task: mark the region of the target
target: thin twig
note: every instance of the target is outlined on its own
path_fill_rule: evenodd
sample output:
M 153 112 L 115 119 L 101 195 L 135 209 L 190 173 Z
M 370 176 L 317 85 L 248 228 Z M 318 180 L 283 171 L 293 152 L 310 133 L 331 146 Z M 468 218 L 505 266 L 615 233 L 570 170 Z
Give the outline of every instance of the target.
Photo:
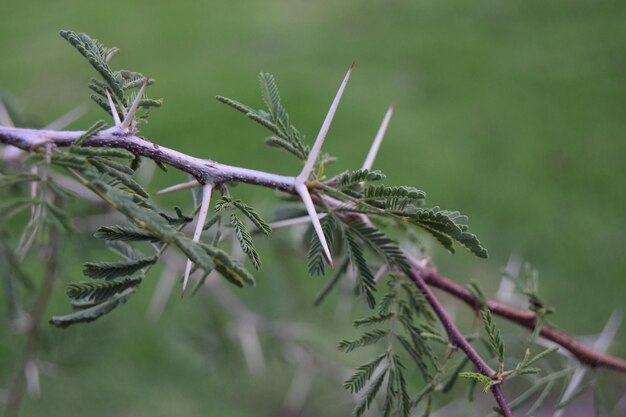
M 29 313 L 30 324 L 27 333 L 23 359 L 16 376 L 8 392 L 6 401 L 5 412 L 5 417 L 17 417 L 21 401 L 25 392 L 28 388 L 27 371 L 32 375 L 33 366 L 37 366 L 37 354 L 39 343 L 40 329 L 40 325 L 54 287 L 54 285 L 58 278 L 58 249 L 56 232 L 52 230 L 49 242 L 44 249 L 45 259 L 44 277 L 36 299 Z

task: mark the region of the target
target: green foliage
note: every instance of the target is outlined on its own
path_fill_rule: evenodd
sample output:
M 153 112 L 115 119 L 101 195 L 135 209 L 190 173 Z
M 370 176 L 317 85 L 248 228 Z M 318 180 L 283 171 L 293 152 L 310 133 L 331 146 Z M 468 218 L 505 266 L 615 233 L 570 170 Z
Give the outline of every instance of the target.
M 239 242 L 241 247 L 244 252 L 250 259 L 255 269 L 259 269 L 260 265 L 261 265 L 258 253 L 255 247 L 251 236 L 247 228 L 243 222 L 238 218 L 236 214 L 232 213 L 231 216 L 231 224 L 234 228 L 236 237 Z
M 387 354 L 383 353 L 375 358 L 375 359 L 358 367 L 353 375 L 344 382 L 344 388 L 352 393 L 357 393 L 363 388 L 364 388 L 367 382 L 372 376 L 373 373 L 383 360 L 387 358 Z
M 262 219 L 255 209 L 239 200 L 233 200 L 233 205 L 241 211 L 245 216 L 249 218 L 256 227 L 267 236 L 271 235 L 272 230 L 271 228 L 264 219 Z
M 98 41 L 90 37 L 84 33 L 77 33 L 70 31 L 60 31 L 60 35 L 79 51 L 104 79 L 118 100 L 124 100 L 124 94 L 120 84 L 120 80 L 114 76 L 113 72 L 108 65 L 108 61 L 118 52 L 118 48 L 107 48 Z
M 99 120 L 80 136 L 72 145 L 74 147 L 81 147 L 84 143 L 86 141 L 93 136 L 107 127 L 106 122 Z M 112 151 L 117 151 L 116 149 Z M 86 151 L 83 151 L 83 155 L 84 153 Z
M 477 372 L 462 372 L 458 374 L 460 377 L 465 378 L 473 379 L 482 384 L 483 384 L 483 392 L 487 392 L 491 387 L 500 382 L 489 377 Z
M 73 283 L 68 284 L 66 292 L 67 296 L 71 298 L 73 306 L 82 308 L 96 304 L 113 297 L 130 289 L 135 288 L 141 283 L 142 278 L 138 277 L 127 277 L 119 280 L 94 282 L 92 281 Z
M 356 221 L 349 223 L 348 227 L 353 231 L 377 253 L 381 256 L 390 267 L 397 266 L 400 270 L 405 271 L 409 270 L 410 266 L 402 250 L 395 241 L 390 239 L 380 230 L 372 226 L 369 226 L 360 221 Z
M 150 195 L 135 181 L 129 176 L 129 171 L 131 175 L 133 171 L 129 168 L 119 164 L 97 157 L 91 157 L 87 160 L 100 172 L 107 175 L 111 178 L 118 181 L 134 193 L 146 199 L 150 198 Z
M 261 217 L 254 208 L 244 203 L 240 200 L 234 200 L 229 196 L 224 195 L 215 204 L 216 215 L 207 221 L 204 226 L 204 230 L 208 229 L 214 224 L 218 222 L 222 213 L 227 210 L 230 211 L 230 223 L 233 228 L 236 237 L 243 251 L 250 259 L 255 269 L 259 269 L 261 262 L 252 237 L 246 225 L 236 214 L 235 209 L 236 209 L 246 216 L 254 225 L 257 229 L 267 236 L 271 233 L 272 229 Z
M 215 269 L 223 276 L 232 283 L 240 287 L 246 284 L 253 286 L 255 285 L 254 277 L 228 254 L 220 249 L 202 242 L 200 245 L 212 258 L 215 263 Z
M 308 271 L 310 275 L 323 275 L 325 270 L 325 264 L 328 262 L 324 253 L 323 247 L 317 236 L 312 236 L 308 254 Z M 324 235 L 329 247 L 332 247 L 334 239 L 334 233 L 337 226 L 337 220 L 334 215 L 329 214 L 320 220 L 320 221 Z
M 271 74 L 262 72 L 259 76 L 262 97 L 268 111 L 260 110 L 255 110 L 250 107 L 231 99 L 220 96 L 216 97 L 219 101 L 243 113 L 252 120 L 258 123 L 270 131 L 273 135 L 266 139 L 266 143 L 270 146 L 280 148 L 296 156 L 298 159 L 305 160 L 310 149 L 304 144 L 304 138 L 301 134 L 290 122 L 288 113 L 282 105 L 278 88 L 275 82 L 274 78 Z
M 503 340 L 500 331 L 496 326 L 494 322 L 491 313 L 486 309 L 481 312 L 483 320 L 485 330 L 488 336 L 489 345 L 492 351 L 497 357 L 499 362 L 500 370 L 503 370 L 504 366 L 504 359 L 505 349 Z
M 366 332 L 358 339 L 351 341 L 345 340 L 340 342 L 338 346 L 339 349 L 347 353 L 357 348 L 371 345 L 376 343 L 387 336 L 390 332 L 378 329 L 377 329 L 375 330 Z
M 467 227 L 465 224 L 467 217 L 462 215 L 458 212 L 449 212 L 436 207 L 432 209 L 418 209 L 413 213 L 407 216 L 406 220 L 421 227 L 432 235 L 447 249 L 451 252 L 455 252 L 454 242 L 461 244 L 477 256 L 483 258 L 487 257 L 487 250 L 481 246 L 479 240 L 474 234 L 467 232 Z
M 349 256 L 350 261 L 359 273 L 356 286 L 357 292 L 364 295 L 366 303 L 370 308 L 374 308 L 376 304 L 374 293 L 376 290 L 376 284 L 372 273 L 365 259 L 362 246 L 358 239 L 356 232 L 351 228 L 347 228 L 344 230 L 344 234 L 346 241 L 346 250 Z
M 99 227 L 94 235 L 95 238 L 103 240 L 141 241 L 159 242 L 159 239 L 143 229 L 130 225 L 116 225 L 112 226 L 105 226 Z
M 84 265 L 83 273 L 87 276 L 94 278 L 110 280 L 120 277 L 128 276 L 133 274 L 156 262 L 157 258 L 155 257 L 150 257 L 137 260 L 117 262 L 105 262 L 97 263 L 89 262 Z
M 105 111 L 112 115 L 111 108 L 108 101 L 107 92 L 111 92 L 114 107 L 118 117 L 125 116 L 135 98 L 129 90 L 140 88 L 143 84 L 150 85 L 155 81 L 137 72 L 125 70 L 113 71 L 109 65 L 111 58 L 118 52 L 118 48 L 107 48 L 103 44 L 84 33 L 79 33 L 63 30 L 59 34 L 81 53 L 104 80 L 92 79 L 88 86 L 95 94 L 91 95 L 92 100 Z M 144 97 L 138 103 L 138 108 L 147 109 L 161 106 L 161 100 L 153 100 Z M 78 145 L 98 131 L 88 131 L 89 135 L 80 138 Z
M 389 290 L 378 303 L 378 313 L 358 320 L 354 322 L 355 327 L 372 326 L 382 326 L 386 327 L 366 331 L 357 340 L 340 342 L 339 349 L 348 352 L 361 347 L 374 345 L 386 340 L 386 349 L 372 360 L 358 367 L 353 375 L 345 381 L 344 388 L 353 393 L 363 392 L 358 400 L 353 412 L 354 416 L 360 416 L 369 408 L 385 384 L 382 415 L 409 416 L 411 408 L 416 406 L 425 398 L 429 398 L 436 386 L 435 381 L 440 379 L 441 368 L 437 358 L 429 346 L 429 342 L 420 336 L 420 328 L 433 322 L 431 315 L 425 313 L 427 307 L 422 298 L 415 297 L 416 293 L 406 288 L 406 284 L 393 275 L 388 282 Z M 426 385 L 425 391 L 419 394 L 415 401 L 411 401 L 405 375 L 405 367 L 399 353 L 394 349 L 397 342 L 421 371 Z M 420 306 L 416 311 L 411 306 Z
M 548 355 L 555 352 L 559 349 L 558 346 L 553 346 L 555 347 L 548 348 L 535 355 L 531 357 L 530 354 L 530 349 L 526 349 L 525 355 L 522 361 L 517 366 L 515 370 L 517 374 L 522 375 L 522 374 L 535 373 L 541 371 L 536 368 L 531 368 L 531 366 Z
M 337 182 L 337 187 L 340 189 L 347 189 L 366 181 L 377 181 L 385 179 L 385 175 L 381 171 L 377 170 L 372 171 L 365 169 L 361 169 L 354 171 L 349 171 L 345 173 L 338 177 Z
M 132 294 L 133 293 L 122 293 L 124 294 L 119 294 L 106 301 L 89 308 L 80 310 L 70 314 L 62 316 L 54 316 L 50 319 L 50 323 L 58 327 L 66 327 L 73 324 L 91 322 L 109 313 L 119 305 L 125 303 Z

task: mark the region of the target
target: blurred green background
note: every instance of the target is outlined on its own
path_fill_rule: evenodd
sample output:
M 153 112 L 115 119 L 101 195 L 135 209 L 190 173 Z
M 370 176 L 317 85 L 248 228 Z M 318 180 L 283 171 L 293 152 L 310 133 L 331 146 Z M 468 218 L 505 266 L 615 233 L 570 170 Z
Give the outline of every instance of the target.
M 157 80 L 149 96 L 165 98 L 163 108 L 154 111 L 142 134 L 160 144 L 225 163 L 292 175 L 299 169 L 289 157 L 264 147 L 262 129 L 214 100 L 215 94 L 225 95 L 254 106 L 261 106 L 256 76 L 260 70 L 274 73 L 293 123 L 313 139 L 347 67 L 355 60 L 356 68 L 327 139 L 326 150 L 340 157 L 332 172 L 359 167 L 388 105 L 394 102 L 396 110 L 375 167 L 386 173 L 389 183 L 414 185 L 428 193 L 428 203 L 469 214 L 471 227 L 491 253 L 489 260 L 480 260 L 462 251 L 453 256 L 433 245 L 433 259 L 443 273 L 462 282 L 477 279 L 491 294 L 498 288 L 501 270 L 512 253 L 517 253 L 539 270 L 542 295 L 558 312 L 551 320 L 572 334 L 597 333 L 615 307 L 626 307 L 626 162 L 626 7 L 623 1 L 456 1 L 296 1 L 160 2 L 111 0 L 104 2 L 2 0 L 0 4 L 0 92 L 11 94 L 27 112 L 47 123 L 83 102 L 91 110 L 71 127 L 84 130 L 103 115 L 88 100 L 87 80 L 93 75 L 91 68 L 57 34 L 60 29 L 84 31 L 121 51 L 112 66 L 141 71 Z M 46 328 L 41 353 L 45 363 L 41 399 L 26 399 L 23 416 L 76 415 L 78 409 L 91 416 L 279 415 L 294 369 L 276 358 L 263 375 L 249 376 L 238 345 L 216 346 L 211 336 L 227 318 L 207 293 L 181 302 L 173 296 L 161 321 L 148 321 L 144 315 L 157 276 L 156 271 L 129 305 L 94 325 L 65 330 Z M 309 278 L 302 258 L 285 264 L 268 245 L 260 245 L 266 262 L 258 275 L 259 287 L 239 293 L 248 305 L 272 317 L 322 324 L 329 338 L 325 351 L 332 352 L 335 341 L 347 335 L 349 319 L 334 323 L 334 304 L 315 311 L 310 304 L 322 281 Z M 347 415 L 352 399 L 341 391 L 339 381 L 315 381 L 303 415 Z M 22 340 L 4 328 L 0 332 L 0 385 L 5 386 L 12 377 Z M 68 243 L 64 280 L 77 280 L 83 260 L 100 256 L 99 245 Z M 271 191 L 239 186 L 233 193 L 267 209 L 275 196 Z M 180 173 L 160 174 L 150 186 L 151 190 L 185 179 Z M 59 285 L 48 315 L 69 310 Z M 625 332 L 621 330 L 611 352 L 626 355 Z

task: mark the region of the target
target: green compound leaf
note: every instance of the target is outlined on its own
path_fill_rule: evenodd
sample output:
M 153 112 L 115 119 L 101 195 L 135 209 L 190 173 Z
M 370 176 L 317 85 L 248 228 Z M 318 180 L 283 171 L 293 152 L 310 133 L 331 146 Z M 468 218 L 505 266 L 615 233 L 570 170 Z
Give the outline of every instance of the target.
M 85 263 L 83 271 L 84 275 L 97 279 L 101 279 L 112 280 L 117 278 L 131 275 L 150 265 L 154 264 L 158 260 L 155 256 L 132 261 L 106 262 L 95 263 L 91 262 Z
M 461 377 L 475 380 L 483 385 L 483 392 L 487 392 L 492 386 L 498 383 L 498 381 L 492 379 L 482 374 L 475 372 L 463 372 L 459 373 L 460 378 Z
M 389 333 L 389 330 L 376 329 L 365 333 L 358 339 L 351 341 L 345 340 L 341 341 L 338 345 L 338 349 L 347 353 L 361 347 L 372 345 L 378 342 L 382 339 L 387 337 Z
M 111 298 L 132 288 L 136 288 L 143 279 L 139 277 L 133 278 L 125 278 L 113 281 L 92 281 L 73 283 L 68 284 L 66 295 L 72 299 L 74 306 L 83 308 L 89 305 L 98 304 Z
M 348 227 L 352 230 L 376 252 L 385 260 L 388 265 L 397 265 L 402 271 L 407 271 L 411 268 L 402 250 L 395 241 L 390 239 L 381 231 L 373 226 L 369 226 L 360 221 L 356 221 L 349 224 Z
M 353 415 L 359 417 L 363 415 L 371 405 L 371 404 L 381 388 L 389 369 L 384 369 L 377 377 L 372 380 L 368 388 L 365 393 L 354 408 Z
M 248 256 L 256 270 L 259 269 L 261 264 L 258 253 L 255 247 L 251 236 L 247 228 L 243 222 L 233 213 L 231 215 L 231 224 L 234 228 L 236 237 L 244 253 Z
M 98 41 L 90 37 L 84 33 L 77 33 L 70 31 L 60 31 L 60 35 L 79 51 L 105 80 L 118 100 L 124 101 L 124 95 L 121 84 L 120 79 L 114 75 L 108 64 L 110 57 L 117 52 L 117 48 L 107 48 Z
M 114 225 L 112 226 L 105 226 L 99 227 L 94 235 L 95 238 L 102 240 L 140 241 L 144 241 L 157 242 L 161 240 L 151 234 L 147 231 L 138 227 L 130 225 Z
M 344 383 L 344 388 L 352 393 L 356 393 L 360 391 L 366 384 L 380 363 L 387 357 L 387 353 L 385 352 L 371 361 L 358 367 L 355 373 L 348 379 Z
M 253 286 L 255 285 L 254 276 L 242 266 L 227 253 L 216 247 L 205 243 L 200 243 L 200 245 L 205 252 L 211 257 L 215 265 L 215 269 L 225 278 L 232 283 L 240 287 L 246 284 Z
M 308 271 L 310 275 L 323 275 L 325 271 L 325 264 L 328 262 L 322 245 L 320 241 L 316 235 L 312 235 L 310 247 L 308 254 Z M 333 215 L 329 214 L 320 220 L 320 221 L 324 235 L 329 247 L 332 247 L 334 239 L 334 232 L 337 226 L 337 220 Z
M 384 180 L 385 176 L 380 170 L 376 170 L 372 171 L 365 169 L 358 169 L 360 170 L 346 172 L 339 177 L 337 183 L 337 188 L 341 189 L 345 189 L 359 184 L 366 181 L 375 181 Z
M 244 203 L 240 200 L 234 200 L 233 205 L 241 211 L 245 216 L 249 218 L 256 227 L 267 236 L 268 236 L 272 233 L 272 229 L 266 221 L 261 218 L 254 208 Z
M 121 304 L 125 303 L 132 294 L 132 292 L 120 294 L 109 300 L 99 304 L 93 307 L 77 311 L 77 312 L 62 316 L 55 316 L 50 319 L 50 323 L 58 327 L 66 327 L 73 324 L 93 321 L 104 315 L 109 313 Z
M 72 148 L 77 148 L 82 146 L 84 142 L 106 128 L 107 124 L 103 120 L 99 120 L 86 131 L 72 144 Z M 112 151 L 114 150 L 109 150 Z
M 347 251 L 352 265 L 356 268 L 359 273 L 359 277 L 357 279 L 357 293 L 365 295 L 365 300 L 368 306 L 373 309 L 376 304 L 374 293 L 376 290 L 376 284 L 374 280 L 374 277 L 365 259 L 363 252 L 363 248 L 356 232 L 349 227 L 345 229 L 346 245 Z
M 455 249 L 454 244 L 456 242 L 462 245 L 480 258 L 488 258 L 487 250 L 481 246 L 477 237 L 473 234 L 466 231 L 467 227 L 464 223 L 467 218 L 459 213 L 441 210 L 437 207 L 430 209 L 417 209 L 415 213 L 410 214 L 406 219 L 410 222 L 424 229 L 434 236 L 445 248 L 454 253 Z
M 486 309 L 481 312 L 485 329 L 488 335 L 489 343 L 491 349 L 498 358 L 501 370 L 504 365 L 504 343 L 500 331 L 496 326 L 493 320 L 491 313 Z

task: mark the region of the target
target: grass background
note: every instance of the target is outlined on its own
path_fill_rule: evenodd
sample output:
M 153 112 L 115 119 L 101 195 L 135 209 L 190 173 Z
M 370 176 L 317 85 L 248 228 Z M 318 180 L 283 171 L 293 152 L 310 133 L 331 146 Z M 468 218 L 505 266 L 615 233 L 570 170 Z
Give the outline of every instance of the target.
M 389 103 L 397 107 L 376 165 L 392 183 L 414 185 L 428 193 L 428 204 L 459 210 L 470 216 L 471 227 L 491 253 L 487 262 L 462 252 L 452 256 L 433 246 L 433 257 L 442 272 L 462 282 L 477 279 L 489 292 L 497 289 L 501 268 L 514 251 L 539 269 L 543 297 L 558 310 L 552 321 L 571 334 L 597 333 L 615 307 L 625 307 L 626 231 L 626 8 L 621 1 L 457 1 L 323 1 L 135 2 L 7 1 L 0 3 L 0 91 L 12 94 L 27 111 L 46 123 L 89 99 L 85 83 L 93 75 L 90 67 L 56 34 L 61 29 L 83 31 L 122 50 L 112 65 L 141 71 L 158 80 L 149 95 L 165 99 L 163 108 L 155 111 L 142 133 L 155 142 L 220 162 L 288 174 L 297 173 L 298 165 L 264 146 L 262 130 L 212 98 L 218 93 L 260 107 L 256 73 L 266 71 L 274 73 L 293 122 L 309 137 L 314 137 L 346 68 L 355 60 L 357 66 L 328 137 L 326 150 L 340 157 L 335 172 L 359 166 Z M 144 314 L 153 283 L 146 282 L 141 295 L 111 317 L 92 326 L 62 331 L 47 328 L 43 349 L 51 368 L 43 380 L 41 400 L 27 400 L 23 415 L 69 415 L 87 406 L 93 416 L 277 415 L 294 369 L 277 360 L 263 377 L 249 377 L 237 346 L 212 349 L 202 338 L 220 326 L 209 316 L 220 317 L 207 294 L 182 303 L 172 300 L 162 321 L 147 323 Z M 260 248 L 267 261 L 259 275 L 260 287 L 242 293 L 243 299 L 268 315 L 320 322 L 332 317 L 332 310 L 313 311 L 309 302 L 322 283 L 307 278 L 303 260 L 279 263 L 270 247 Z M 306 415 L 348 413 L 351 399 L 340 393 L 339 384 L 316 382 Z M 7 384 L 22 342 L 4 328 L 0 332 L 0 383 Z M 79 279 L 81 261 L 99 255 L 97 245 L 67 243 L 66 280 Z M 267 207 L 273 193 L 240 186 L 236 195 Z M 92 104 L 87 115 L 71 127 L 82 130 L 102 116 Z M 59 314 L 68 308 L 59 286 L 49 314 Z M 330 324 L 331 343 L 345 335 L 345 322 Z M 173 173 L 158 176 L 151 189 L 182 179 Z M 626 344 L 623 330 L 611 351 L 624 356 Z

